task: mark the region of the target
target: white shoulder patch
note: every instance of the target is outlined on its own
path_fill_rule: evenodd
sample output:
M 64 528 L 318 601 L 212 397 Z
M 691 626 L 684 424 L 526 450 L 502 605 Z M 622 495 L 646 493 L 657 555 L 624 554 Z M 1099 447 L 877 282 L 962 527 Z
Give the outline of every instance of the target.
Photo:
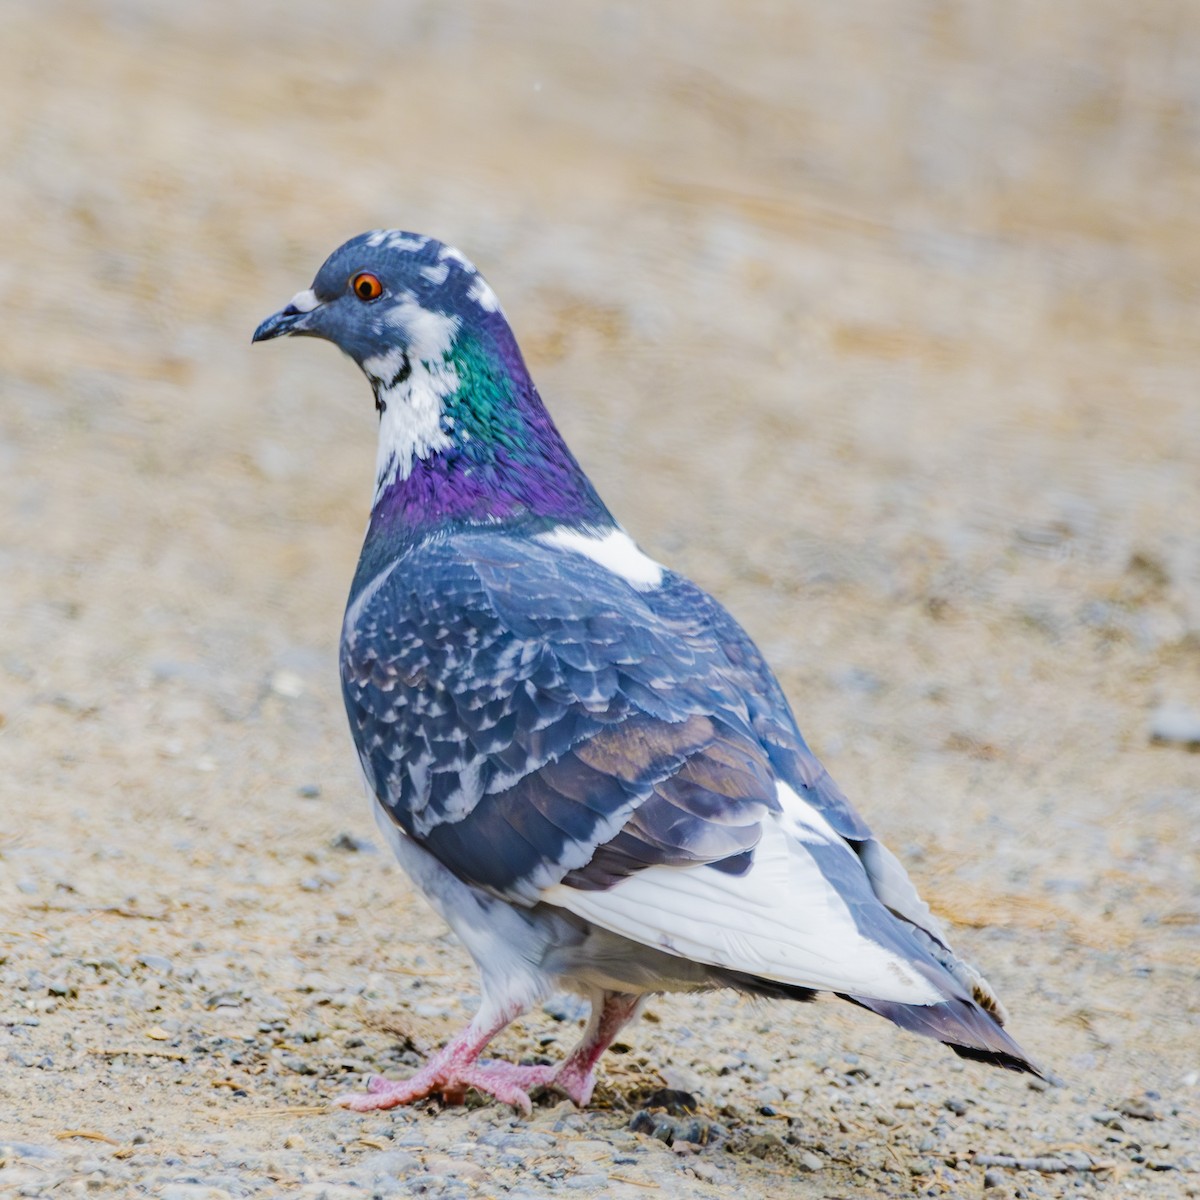
M 637 590 L 653 590 L 661 585 L 664 568 L 644 553 L 624 530 L 616 529 L 604 535 L 591 534 L 566 526 L 538 535 L 537 540 L 548 546 L 581 554 L 623 578 Z

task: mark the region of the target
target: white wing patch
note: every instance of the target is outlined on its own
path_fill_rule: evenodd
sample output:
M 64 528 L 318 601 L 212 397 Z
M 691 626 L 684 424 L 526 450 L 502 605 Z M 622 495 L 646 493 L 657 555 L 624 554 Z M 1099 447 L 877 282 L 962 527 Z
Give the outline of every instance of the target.
M 616 529 L 600 536 L 566 526 L 560 527 L 538 536 L 537 540 L 548 546 L 581 554 L 623 578 L 639 591 L 653 590 L 661 585 L 664 568 L 640 549 L 624 530 Z
M 739 877 L 704 867 L 650 867 L 603 891 L 581 891 L 560 884 L 543 892 L 543 899 L 622 936 L 685 958 L 794 985 L 909 1004 L 934 1004 L 946 998 L 902 957 L 862 934 L 844 901 L 797 840 L 817 839 L 854 853 L 835 833 L 827 839 L 818 831 L 829 826 L 793 790 L 781 783 L 777 786 L 784 815 L 768 819 L 750 871 Z

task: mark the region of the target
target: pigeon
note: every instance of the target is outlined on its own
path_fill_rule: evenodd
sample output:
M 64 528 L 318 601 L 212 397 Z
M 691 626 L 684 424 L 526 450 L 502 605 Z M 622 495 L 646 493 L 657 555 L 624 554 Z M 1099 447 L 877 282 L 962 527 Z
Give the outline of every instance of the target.
M 494 291 L 467 257 L 432 237 L 383 229 L 351 238 L 328 258 L 309 287 L 257 327 L 253 342 L 296 335 L 326 339 L 359 364 L 372 389 L 379 427 L 373 504 L 344 617 L 339 658 L 344 705 L 378 824 L 400 864 L 469 951 L 481 978 L 481 1002 L 469 1025 L 404 1081 L 372 1077 L 367 1091 L 338 1101 L 361 1112 L 432 1098 L 461 1103 L 470 1088 L 529 1114 L 532 1092 L 551 1088 L 585 1107 L 604 1052 L 652 994 L 731 988 L 754 996 L 805 1001 L 828 992 L 946 1044 L 959 1055 L 1018 1071 L 1041 1073 L 1003 1027 L 1006 1011 L 983 975 L 960 958 L 895 856 L 876 838 L 805 742 L 777 679 L 748 635 L 714 597 L 644 553 L 612 516 L 546 411 Z M 562 990 L 587 998 L 592 1008 L 579 1044 L 557 1064 L 517 1064 L 481 1057 L 489 1042 L 513 1020 Z

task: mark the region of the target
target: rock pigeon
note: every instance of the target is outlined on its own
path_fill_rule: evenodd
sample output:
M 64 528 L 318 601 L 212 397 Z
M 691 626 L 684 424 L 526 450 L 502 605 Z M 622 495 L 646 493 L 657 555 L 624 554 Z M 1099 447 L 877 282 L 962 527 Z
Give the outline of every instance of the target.
M 467 948 L 481 972 L 481 1003 L 470 1025 L 405 1081 L 372 1078 L 368 1092 L 339 1101 L 356 1110 L 382 1109 L 436 1095 L 459 1102 L 473 1088 L 529 1113 L 531 1090 L 547 1086 L 586 1106 L 602 1053 L 652 993 L 729 988 L 758 996 L 807 1000 L 827 991 L 948 1045 L 961 1056 L 1039 1073 L 1003 1027 L 1004 1009 L 983 976 L 959 958 L 897 859 L 874 836 L 803 739 L 784 694 L 756 645 L 714 597 L 645 554 L 612 516 L 544 408 L 493 288 L 460 252 L 430 237 L 386 229 L 357 236 L 332 253 L 307 289 L 256 328 L 254 342 L 286 335 L 324 338 L 353 358 L 370 382 L 380 425 L 374 500 L 341 631 L 340 670 L 345 707 L 376 819 L 400 863 Z M 516 1065 L 480 1057 L 497 1032 L 558 989 L 588 997 L 592 1013 L 578 1045 L 557 1065 Z

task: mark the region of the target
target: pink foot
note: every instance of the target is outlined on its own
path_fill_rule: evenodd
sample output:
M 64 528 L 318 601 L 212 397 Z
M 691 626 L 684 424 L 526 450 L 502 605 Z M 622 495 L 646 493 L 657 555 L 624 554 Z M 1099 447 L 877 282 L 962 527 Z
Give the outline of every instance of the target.
M 448 1103 L 462 1103 L 469 1088 L 509 1104 L 527 1116 L 533 1111 L 529 1091 L 546 1085 L 557 1089 L 582 1108 L 589 1103 L 596 1085 L 595 1070 L 600 1057 L 619 1031 L 637 1012 L 643 997 L 608 991 L 595 996 L 591 1018 L 579 1046 L 558 1066 L 521 1066 L 499 1061 L 479 1061 L 481 1050 L 521 1009 L 497 1013 L 472 1025 L 433 1057 L 409 1079 L 397 1081 L 372 1076 L 365 1092 L 339 1096 L 334 1103 L 358 1112 L 384 1110 L 439 1094 Z
M 593 1011 L 583 1038 L 579 1044 L 554 1072 L 549 1084 L 572 1100 L 578 1107 L 583 1108 L 590 1102 L 596 1083 L 596 1067 L 603 1054 L 623 1026 L 634 1017 L 643 1001 L 643 997 L 607 991 L 593 1000 Z
M 462 1103 L 468 1090 L 472 1088 L 510 1105 L 528 1116 L 533 1109 L 528 1091 L 551 1082 L 555 1068 L 548 1066 L 520 1066 L 497 1061 L 467 1063 L 447 1047 L 408 1080 L 393 1081 L 377 1076 L 369 1080 L 367 1092 L 341 1096 L 335 1101 L 338 1105 L 360 1112 L 383 1110 L 436 1095 L 453 1104 Z
M 590 1101 L 596 1084 L 596 1075 L 595 1066 L 588 1067 L 573 1057 L 562 1062 L 548 1082 L 550 1086 L 559 1091 L 581 1108 L 586 1107 Z

